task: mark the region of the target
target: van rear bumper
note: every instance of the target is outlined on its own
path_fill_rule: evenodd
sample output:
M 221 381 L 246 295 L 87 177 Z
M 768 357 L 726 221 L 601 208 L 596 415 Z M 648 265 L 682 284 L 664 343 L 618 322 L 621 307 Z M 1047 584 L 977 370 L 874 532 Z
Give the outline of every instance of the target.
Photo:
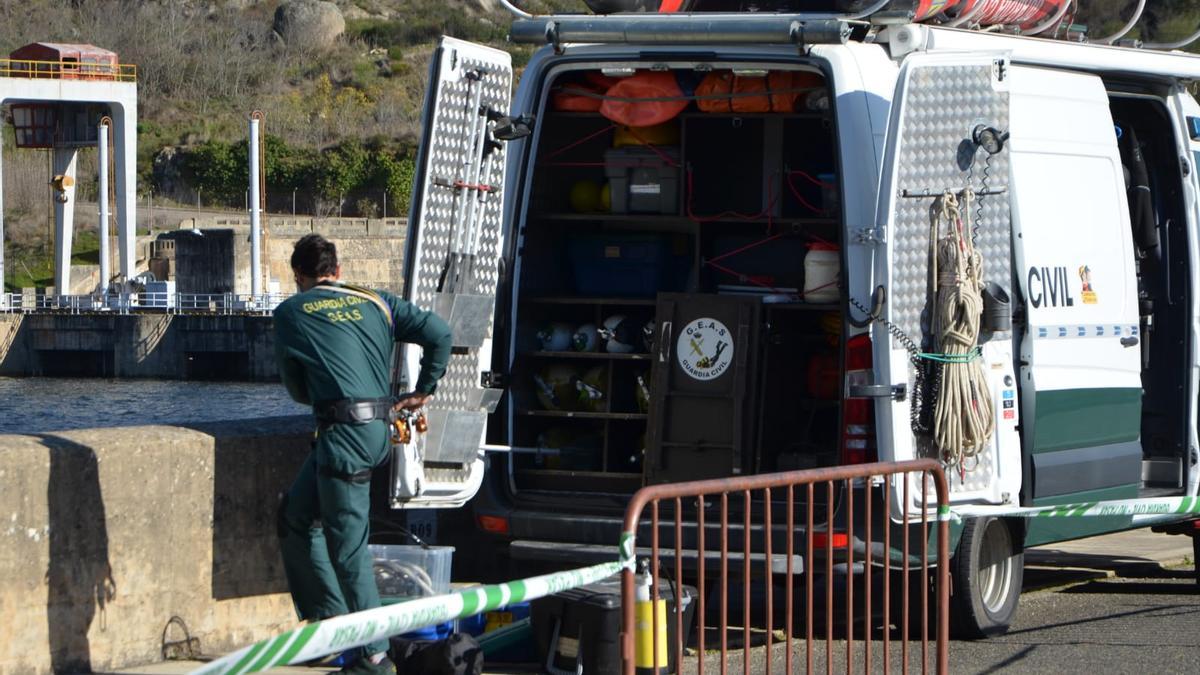
M 568 528 L 573 537 L 554 539 L 547 537 L 518 537 L 508 543 L 508 554 L 513 561 L 534 562 L 567 567 L 613 562 L 620 557 L 616 544 L 584 540 L 579 529 L 566 517 L 560 515 L 556 527 Z M 810 562 L 806 560 L 807 536 L 803 527 L 795 527 L 791 560 L 791 574 L 798 575 L 810 570 L 818 574 L 825 573 L 827 556 L 832 550 L 834 575 L 857 574 L 864 572 L 869 549 L 872 567 L 882 568 L 888 551 L 882 541 L 882 529 L 875 528 L 870 543 L 862 537 L 864 529 L 857 524 L 853 536 L 849 538 L 849 561 L 845 548 L 826 548 L 822 543 L 814 545 Z M 761 530 L 753 530 L 749 556 L 743 556 L 744 534 L 740 527 L 729 531 L 727 542 L 729 574 L 741 574 L 748 558 L 752 574 L 762 576 L 768 568 L 765 546 L 761 544 Z M 772 575 L 788 573 L 787 534 L 785 527 L 774 525 L 769 568 Z M 685 522 L 684 542 L 678 552 L 681 569 L 694 573 L 700 566 L 700 551 L 694 540 L 695 525 Z M 921 550 L 927 551 L 929 565 L 936 565 L 933 529 L 927 546 L 922 547 L 919 525 L 910 528 L 909 569 L 919 569 L 922 563 Z M 703 556 L 704 568 L 710 574 L 719 574 L 722 566 L 721 542 L 718 531 L 706 531 Z M 673 540 L 674 521 L 660 525 L 659 563 L 668 568 L 674 568 L 677 553 Z M 603 541 L 614 542 L 619 540 L 620 521 L 591 516 L 586 527 L 593 532 L 608 531 L 617 533 Z M 903 567 L 902 537 L 898 526 L 893 526 L 892 535 L 891 568 L 899 571 Z M 647 559 L 652 555 L 650 527 L 645 523 L 638 533 L 636 558 Z M 512 513 L 514 530 L 522 519 L 520 513 Z M 824 528 L 814 528 L 814 538 L 824 534 Z M 835 533 L 845 531 L 835 518 Z

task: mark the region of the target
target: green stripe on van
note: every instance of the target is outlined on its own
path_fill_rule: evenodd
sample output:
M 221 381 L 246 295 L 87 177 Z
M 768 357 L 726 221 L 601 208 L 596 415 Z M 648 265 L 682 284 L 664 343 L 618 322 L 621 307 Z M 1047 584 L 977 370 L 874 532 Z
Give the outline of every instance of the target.
M 1084 518 L 1029 518 L 1026 522 L 1027 527 L 1025 545 L 1028 547 L 1080 538 L 1130 528 L 1132 520 L 1131 516 L 1095 516 Z M 1048 506 L 1056 503 L 1089 502 L 1136 498 L 1138 490 L 1137 483 L 1065 495 L 1059 495 L 1035 500 L 1031 506 Z
M 1103 388 L 1099 389 L 1077 389 L 1037 392 L 1035 400 L 1034 436 L 1031 451 L 1036 454 L 1085 447 L 1101 446 L 1138 440 L 1140 434 L 1142 393 L 1140 388 Z

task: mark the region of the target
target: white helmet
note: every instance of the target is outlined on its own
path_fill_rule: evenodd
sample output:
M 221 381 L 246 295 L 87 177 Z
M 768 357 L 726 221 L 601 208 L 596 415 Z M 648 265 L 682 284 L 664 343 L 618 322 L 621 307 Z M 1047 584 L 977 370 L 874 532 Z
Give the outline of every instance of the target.
M 637 346 L 641 343 L 639 326 L 624 315 L 612 315 L 604 320 L 603 325 L 598 331 L 601 337 L 606 341 L 605 346 L 606 351 L 610 353 L 631 353 L 637 351 Z
M 576 328 L 572 336 L 572 341 L 571 348 L 578 352 L 592 352 L 596 351 L 599 335 L 595 324 L 587 323 Z
M 572 330 L 571 326 L 565 323 L 555 322 L 546 326 L 536 334 L 541 344 L 541 349 L 545 351 L 567 351 L 571 348 L 572 340 Z

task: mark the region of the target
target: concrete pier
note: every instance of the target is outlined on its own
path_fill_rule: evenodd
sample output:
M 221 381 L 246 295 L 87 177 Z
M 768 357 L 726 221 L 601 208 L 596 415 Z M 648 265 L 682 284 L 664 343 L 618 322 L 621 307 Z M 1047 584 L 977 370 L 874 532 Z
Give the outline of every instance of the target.
M 308 453 L 312 422 L 307 416 L 174 427 L 153 426 L 0 436 L 0 617 L 0 674 L 38 675 L 55 672 L 106 672 L 163 659 L 164 644 L 192 640 L 193 653 L 223 653 L 295 626 L 296 619 L 286 586 L 275 530 L 277 503 Z

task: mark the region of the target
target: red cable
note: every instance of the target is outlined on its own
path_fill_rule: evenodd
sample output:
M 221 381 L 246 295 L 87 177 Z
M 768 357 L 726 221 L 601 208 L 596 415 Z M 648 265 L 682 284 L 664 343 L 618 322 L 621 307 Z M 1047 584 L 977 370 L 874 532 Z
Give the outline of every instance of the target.
M 786 236 L 782 233 L 777 233 L 758 241 L 753 242 L 740 248 L 722 254 L 706 261 L 710 263 L 716 262 L 762 245 L 779 238 Z
M 769 202 L 765 209 L 757 214 L 749 215 L 731 211 L 727 211 L 712 215 L 696 215 L 692 208 L 693 186 L 693 173 L 689 166 L 687 170 L 687 197 L 686 201 L 687 217 L 694 222 L 699 223 L 727 218 L 734 218 L 742 220 L 756 220 L 766 217 L 768 221 L 768 233 L 772 225 L 771 212 L 778 198 L 771 196 L 771 190 L 768 184 Z
M 549 153 L 541 158 L 540 161 L 543 162 L 561 154 L 615 128 L 615 123 L 610 125 Z
M 709 265 L 718 270 L 736 278 L 740 281 L 744 281 L 776 292 L 782 292 L 777 288 L 760 281 L 753 277 L 748 276 L 731 269 L 709 261 L 705 261 L 705 264 Z
M 793 196 L 801 205 L 810 211 L 817 214 L 822 214 L 823 210 L 814 206 L 805 199 L 799 192 L 792 181 L 792 174 L 799 174 L 807 178 L 811 181 L 819 185 L 825 185 L 803 172 L 793 171 L 787 173 L 787 185 Z
M 661 158 L 667 165 L 678 169 L 680 165 L 678 160 L 672 158 L 661 151 L 653 144 L 649 142 L 642 136 L 638 133 L 636 128 L 627 126 L 626 129 L 645 146 L 651 150 Z

